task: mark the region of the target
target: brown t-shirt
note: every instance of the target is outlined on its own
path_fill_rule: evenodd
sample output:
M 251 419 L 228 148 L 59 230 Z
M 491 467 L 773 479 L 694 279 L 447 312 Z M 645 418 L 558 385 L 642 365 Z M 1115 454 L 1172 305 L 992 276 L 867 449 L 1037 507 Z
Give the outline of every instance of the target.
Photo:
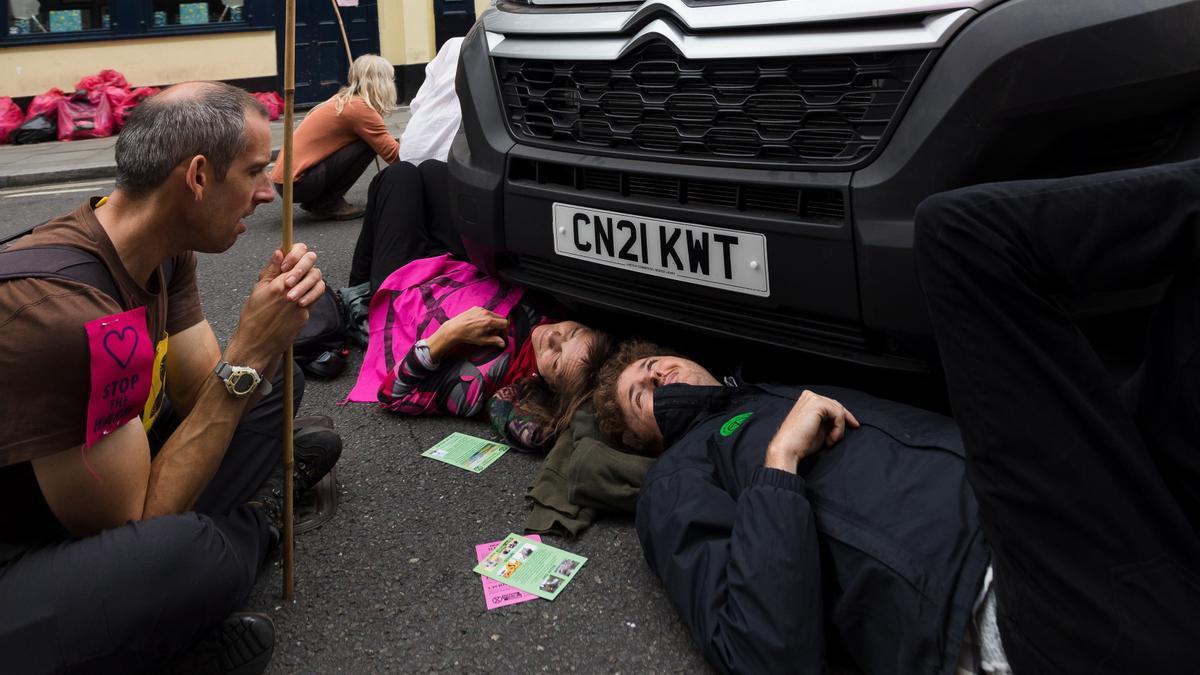
M 4 421 L 0 429 L 0 468 L 83 445 L 91 376 L 88 341 L 84 327 L 87 322 L 145 305 L 148 333 L 157 345 L 150 404 L 144 407 L 143 422 L 148 424 L 157 413 L 165 394 L 165 354 L 170 342 L 168 336 L 195 325 L 204 319 L 197 288 L 195 255 L 190 252 L 174 258 L 169 285 L 160 264 L 145 288 L 133 280 L 106 233 L 94 215 L 95 198 L 73 212 L 49 221 L 12 245 L 11 250 L 38 245 L 67 245 L 91 252 L 107 267 L 123 299 L 121 304 L 102 291 L 82 283 L 54 278 L 28 278 L 0 282 L 0 385 L 0 400 Z

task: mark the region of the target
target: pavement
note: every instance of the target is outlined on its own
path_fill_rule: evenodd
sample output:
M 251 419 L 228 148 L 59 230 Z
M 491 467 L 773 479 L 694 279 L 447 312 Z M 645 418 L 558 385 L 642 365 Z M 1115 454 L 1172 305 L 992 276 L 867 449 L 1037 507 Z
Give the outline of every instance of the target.
M 115 175 L 115 145 L 117 136 L 107 138 L 22 145 L 0 145 L 0 188 L 35 186 L 43 184 L 110 178 Z M 398 137 L 409 119 L 409 110 L 406 105 L 385 118 L 389 127 Z M 283 146 L 283 124 L 281 119 L 271 123 L 273 156 Z M 303 114 L 297 114 L 297 125 L 303 118 Z

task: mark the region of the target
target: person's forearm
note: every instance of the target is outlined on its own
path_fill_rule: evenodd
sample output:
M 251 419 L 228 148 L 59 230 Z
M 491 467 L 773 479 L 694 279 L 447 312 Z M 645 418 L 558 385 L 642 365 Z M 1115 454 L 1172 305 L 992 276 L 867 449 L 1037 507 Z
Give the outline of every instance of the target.
M 456 344 L 457 340 L 450 330 L 449 331 L 443 323 L 434 333 L 426 339 L 426 343 L 429 349 L 429 355 L 432 361 L 436 363 L 441 361 L 442 357 Z
M 242 417 L 256 396 L 238 398 L 230 394 L 216 377 L 210 377 L 202 384 L 191 414 L 186 416 L 152 461 L 143 519 L 186 511 L 190 509 L 214 476 L 222 461 L 229 443 Z M 224 357 L 226 361 L 252 367 L 266 374 L 279 359 L 273 357 L 253 356 L 231 344 Z
M 685 469 L 643 485 L 636 511 L 636 528 L 649 564 L 657 573 L 695 643 L 721 672 L 777 673 L 822 673 L 824 646 L 819 546 L 815 520 L 805 495 L 803 480 L 794 475 L 765 469 L 755 470 L 748 485 L 735 500 L 705 470 Z

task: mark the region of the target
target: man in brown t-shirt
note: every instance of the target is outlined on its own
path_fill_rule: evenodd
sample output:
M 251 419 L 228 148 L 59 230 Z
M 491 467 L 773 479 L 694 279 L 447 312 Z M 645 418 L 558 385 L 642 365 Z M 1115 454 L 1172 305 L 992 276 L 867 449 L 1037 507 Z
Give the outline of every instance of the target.
M 203 314 L 197 290 L 195 251 L 218 253 L 230 248 L 245 229 L 242 219 L 275 196 L 265 170 L 270 161 L 270 132 L 265 109 L 244 91 L 210 82 L 175 86 L 141 104 L 131 117 L 116 146 L 117 176 L 115 192 L 36 228 L 9 249 L 53 246 L 79 248 L 101 261 L 119 297 L 84 283 L 58 278 L 21 278 L 0 282 L 0 401 L 6 414 L 0 444 L 0 652 L 13 672 L 158 670 L 166 664 L 200 666 L 204 657 L 240 672 L 260 672 L 269 661 L 274 632 L 265 616 L 228 616 L 245 599 L 277 535 L 272 522 L 278 515 L 269 477 L 278 457 L 281 395 L 270 392 L 281 355 L 307 319 L 309 306 L 325 291 L 315 254 L 299 243 L 289 252 L 276 251 L 259 275 L 224 353 Z M 341 439 L 326 429 L 315 443 L 335 462 Z

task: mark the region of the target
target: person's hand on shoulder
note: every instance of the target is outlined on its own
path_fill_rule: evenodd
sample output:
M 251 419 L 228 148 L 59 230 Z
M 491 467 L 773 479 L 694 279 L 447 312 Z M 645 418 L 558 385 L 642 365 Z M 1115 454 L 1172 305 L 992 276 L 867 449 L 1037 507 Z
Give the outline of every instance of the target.
M 276 355 L 287 349 L 308 319 L 308 309 L 326 290 L 320 269 L 316 265 L 317 255 L 301 243 L 296 243 L 286 256 L 279 250 L 275 251 L 262 271 L 243 307 L 236 332 L 230 342 L 229 351 L 245 355 L 245 360 L 261 368 Z
M 824 447 L 831 447 L 843 438 L 847 427 L 858 428 L 859 423 L 852 413 L 837 401 L 806 390 L 801 395 L 769 444 L 766 455 L 765 466 L 795 473 L 800 460 Z

